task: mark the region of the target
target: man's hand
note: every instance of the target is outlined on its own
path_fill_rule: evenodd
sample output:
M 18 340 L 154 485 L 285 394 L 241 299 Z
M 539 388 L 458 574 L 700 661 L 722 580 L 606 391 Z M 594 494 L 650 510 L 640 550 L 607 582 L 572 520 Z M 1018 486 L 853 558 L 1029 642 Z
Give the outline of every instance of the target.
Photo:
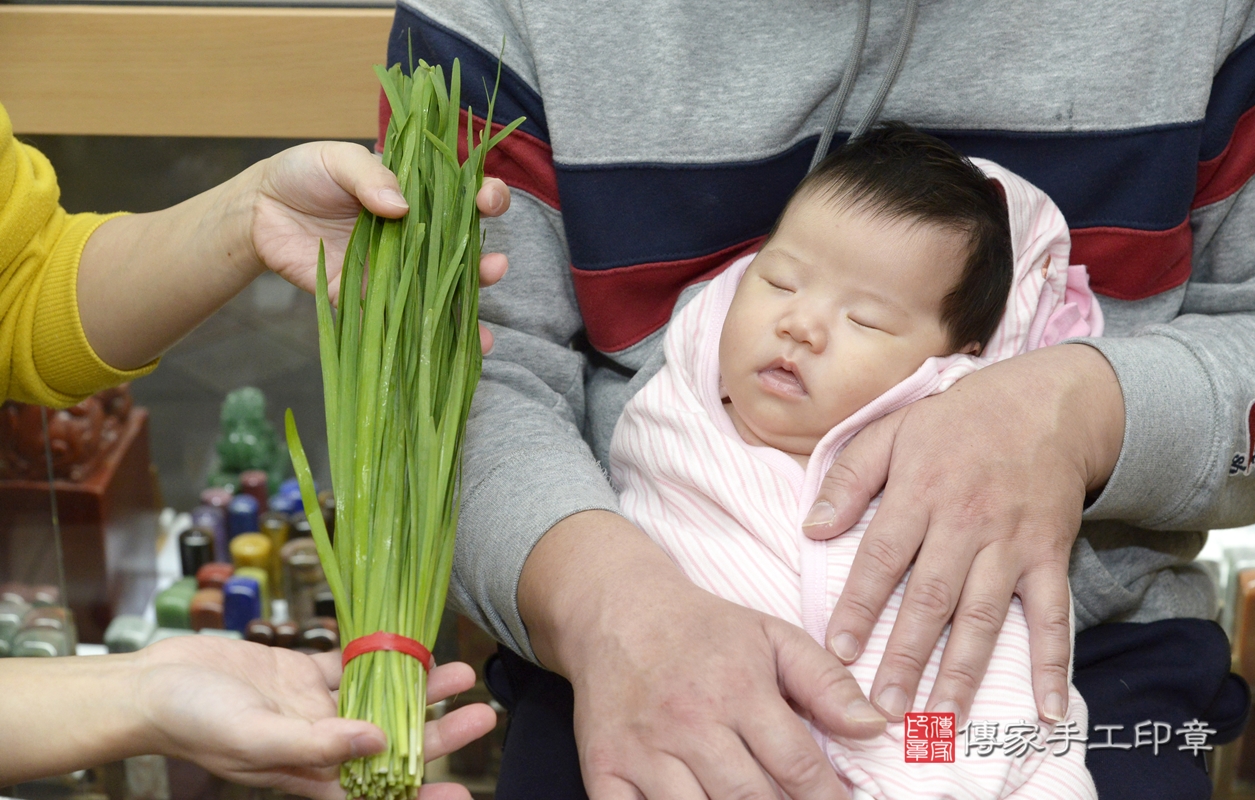
M 1067 711 L 1067 679 L 1070 650 L 1068 563 L 1086 496 L 1104 486 L 1118 460 L 1124 429 L 1123 397 L 1112 368 L 1097 350 L 1080 344 L 1049 347 L 989 366 L 963 379 L 945 393 L 915 403 L 868 426 L 846 448 L 827 475 L 804 531 L 814 539 L 832 538 L 856 523 L 883 486 L 882 501 L 862 540 L 827 633 L 829 649 L 848 664 L 860 654 L 886 601 L 914 560 L 901 609 L 871 691 L 872 701 L 892 720 L 912 707 L 917 684 L 946 623 L 954 621 L 927 709 L 966 714 L 987 667 L 1013 593 L 1020 595 L 1029 627 L 1034 691 L 1039 714 L 1046 720 L 1061 720 Z
M 848 797 L 836 773 L 798 715 L 799 711 L 825 730 L 862 739 L 881 733 L 885 725 L 842 664 L 795 626 L 715 597 L 690 583 L 648 538 L 619 515 L 592 510 L 566 518 L 547 533 L 529 556 L 520 584 L 520 608 L 540 660 L 571 679 L 575 698 L 575 730 L 586 788 L 592 798 L 777 798 L 769 777 L 793 800 L 830 800 Z
M 387 743 L 383 731 L 368 722 L 337 718 L 334 692 L 339 686 L 341 670 L 338 652 L 309 656 L 285 649 L 189 635 L 161 641 L 135 654 L 140 666 L 133 687 L 134 703 L 144 712 L 147 750 L 194 761 L 217 775 L 245 785 L 275 787 L 289 793 L 327 800 L 342 800 L 338 766 L 343 761 L 381 751 Z M 438 758 L 489 732 L 495 724 L 496 714 L 485 704 L 465 706 L 425 726 L 424 758 Z M 426 700 L 430 704 L 472 687 L 476 677 L 468 664 L 452 663 L 437 667 L 429 676 Z M 470 800 L 465 787 L 449 785 L 423 786 L 419 800 Z

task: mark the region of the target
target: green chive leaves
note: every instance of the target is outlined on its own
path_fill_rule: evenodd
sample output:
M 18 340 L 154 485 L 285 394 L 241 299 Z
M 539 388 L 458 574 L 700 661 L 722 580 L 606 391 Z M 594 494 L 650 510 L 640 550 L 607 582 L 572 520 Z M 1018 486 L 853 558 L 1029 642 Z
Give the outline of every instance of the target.
M 320 249 L 316 297 L 331 473 L 336 502 L 336 537 L 333 545 L 323 527 L 311 473 L 290 409 L 285 417 L 289 447 L 322 564 L 335 599 L 342 644 L 378 631 L 400 634 L 432 647 L 440 622 L 450 576 L 457 523 L 462 442 L 470 404 L 482 365 L 478 328 L 478 269 L 482 239 L 475 197 L 481 187 L 486 153 L 524 120 L 519 119 L 490 135 L 495 93 L 488 99 L 484 128 L 473 131 L 473 117 L 467 112 L 466 159 L 459 163 L 460 64 L 454 60 L 448 85 L 442 68 L 420 61 L 409 77 L 398 67 L 376 69 L 392 111 L 382 161 L 395 173 L 411 210 L 401 220 L 386 220 L 363 210 L 350 238 L 341 275 L 340 309 L 332 311 L 324 255 Z M 342 765 L 341 782 L 350 798 L 413 800 L 423 776 L 426 674 L 416 658 L 381 650 L 356 657 L 345 668 L 339 699 L 341 716 L 369 720 L 388 734 L 387 751 Z

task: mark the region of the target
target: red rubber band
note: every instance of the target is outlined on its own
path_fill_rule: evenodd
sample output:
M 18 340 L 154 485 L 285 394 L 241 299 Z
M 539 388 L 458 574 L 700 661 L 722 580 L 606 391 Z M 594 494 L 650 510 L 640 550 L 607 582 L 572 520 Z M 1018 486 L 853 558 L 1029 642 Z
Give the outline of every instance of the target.
M 347 666 L 352 659 L 369 652 L 386 651 L 400 652 L 417 659 L 429 673 L 434 667 L 434 661 L 431 652 L 417 640 L 389 632 L 381 631 L 352 640 L 342 651 L 342 666 Z

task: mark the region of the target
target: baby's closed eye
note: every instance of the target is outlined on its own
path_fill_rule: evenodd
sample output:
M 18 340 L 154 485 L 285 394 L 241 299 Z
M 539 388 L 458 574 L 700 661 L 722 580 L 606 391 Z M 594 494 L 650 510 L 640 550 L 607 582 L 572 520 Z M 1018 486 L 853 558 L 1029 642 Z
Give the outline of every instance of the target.
M 875 324 L 874 322 L 866 318 L 852 315 L 847 315 L 847 319 L 857 327 L 870 330 L 878 330 L 884 332 L 884 329 Z

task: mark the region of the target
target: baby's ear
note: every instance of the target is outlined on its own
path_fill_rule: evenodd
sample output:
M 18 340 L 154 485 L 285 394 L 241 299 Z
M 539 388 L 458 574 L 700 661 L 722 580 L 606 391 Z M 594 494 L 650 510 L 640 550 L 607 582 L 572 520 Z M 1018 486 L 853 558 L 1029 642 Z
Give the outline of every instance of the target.
M 967 355 L 978 356 L 983 348 L 981 344 L 976 341 L 971 341 L 959 351 L 960 354 Z

